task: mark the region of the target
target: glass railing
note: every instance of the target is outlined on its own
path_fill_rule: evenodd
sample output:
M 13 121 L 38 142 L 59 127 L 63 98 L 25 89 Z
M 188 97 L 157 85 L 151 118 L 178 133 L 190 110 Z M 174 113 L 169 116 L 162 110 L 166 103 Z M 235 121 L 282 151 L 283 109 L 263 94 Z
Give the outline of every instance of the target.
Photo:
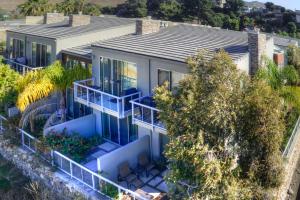
M 117 96 L 101 91 L 101 87 L 95 85 L 93 79 L 90 79 L 81 81 L 74 82 L 74 93 L 75 101 L 91 107 L 119 118 L 123 118 L 131 114 L 131 106 L 130 101 L 137 98 L 140 98 L 142 92 L 138 92 L 135 88 L 131 88 L 123 92 L 126 95 Z
M 159 118 L 159 113 L 161 112 L 160 110 L 156 108 L 156 105 L 152 97 L 149 96 L 136 99 L 132 101 L 131 100 L 132 108 L 133 123 L 144 127 L 150 129 L 159 129 L 162 131 L 166 131 L 165 127 L 161 120 Z
M 24 75 L 30 71 L 36 70 L 43 69 L 43 67 L 31 67 L 27 65 L 22 64 L 15 61 L 15 59 L 10 59 L 2 58 L 4 63 L 8 65 L 10 65 L 11 68 L 23 75 Z

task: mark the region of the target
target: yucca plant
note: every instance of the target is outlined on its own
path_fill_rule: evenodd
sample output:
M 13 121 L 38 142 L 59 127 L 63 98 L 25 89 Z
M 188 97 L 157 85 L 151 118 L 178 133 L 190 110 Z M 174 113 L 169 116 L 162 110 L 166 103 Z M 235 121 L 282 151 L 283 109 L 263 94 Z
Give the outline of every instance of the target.
M 17 106 L 22 113 L 22 118 L 20 122 L 20 127 L 24 128 L 30 121 L 32 132 L 34 128 L 32 125 L 36 119 L 46 118 L 52 120 L 56 114 L 57 109 L 59 109 L 61 116 L 61 120 L 62 122 L 66 120 L 66 89 L 72 86 L 73 82 L 77 80 L 85 79 L 91 76 L 91 73 L 89 69 L 86 69 L 80 66 L 76 66 L 72 68 L 66 68 L 58 61 L 50 66 L 44 69 L 30 72 L 21 79 L 18 84 L 19 95 L 17 101 Z M 46 124 L 50 124 L 47 121 Z

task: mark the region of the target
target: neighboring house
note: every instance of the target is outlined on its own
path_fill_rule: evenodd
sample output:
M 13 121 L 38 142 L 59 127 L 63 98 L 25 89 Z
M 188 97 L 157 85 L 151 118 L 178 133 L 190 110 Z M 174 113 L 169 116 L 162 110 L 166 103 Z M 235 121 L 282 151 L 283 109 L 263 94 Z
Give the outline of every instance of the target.
M 295 11 L 296 15 L 296 21 L 299 25 L 300 23 L 300 10 L 297 10 Z
M 243 10 L 245 13 L 258 12 L 263 12 L 266 8 L 264 3 L 256 1 L 248 2 L 245 1 L 244 3 L 244 7 Z
M 56 60 L 62 60 L 63 64 L 69 67 L 79 64 L 85 67 L 91 66 L 91 58 L 82 57 L 81 55 L 64 54 L 64 50 L 81 45 L 89 46 L 90 43 L 124 35 L 135 33 L 135 21 L 130 19 L 111 17 L 93 17 L 85 15 L 73 15 L 65 17 L 63 14 L 57 13 L 48 13 L 44 16 L 30 16 L 26 18 L 26 24 L 32 24 L 27 26 L 15 28 L 7 31 L 7 57 L 22 64 L 29 66 L 30 70 L 36 67 L 44 67 L 50 65 Z M 85 106 L 74 102 L 73 97 L 73 91 L 68 89 L 67 92 L 67 99 L 68 117 L 73 119 L 90 113 L 90 109 Z M 24 73 L 24 69 L 20 70 L 19 66 L 14 68 Z
M 98 41 L 132 33 L 135 32 L 135 25 L 133 20 L 129 19 L 124 19 L 112 17 L 93 17 L 85 15 L 72 15 L 66 18 L 63 14 L 57 13 L 49 13 L 44 16 L 43 24 L 39 25 L 34 25 L 13 29 L 7 31 L 7 49 L 8 57 L 12 59 L 23 57 L 25 60 L 25 64 L 34 67 L 44 67 L 49 65 L 56 60 L 61 58 L 61 51 L 65 49 L 87 44 Z
M 0 21 L 0 42 L 5 42 L 6 40 L 6 31 L 14 28 L 26 25 L 25 20 L 8 20 L 6 21 Z
M 282 67 L 287 65 L 288 64 L 287 51 L 288 46 L 292 45 L 295 46 L 299 46 L 300 44 L 299 40 L 294 38 L 286 37 L 276 35 L 272 35 L 270 34 L 267 36 L 275 38 L 274 39 L 274 61 L 278 66 Z
M 87 46 L 81 46 L 62 51 L 67 56 L 80 57 L 84 60 L 92 60 L 92 79 L 86 80 L 79 80 L 74 83 L 74 100 L 93 109 L 93 114 L 52 127 L 44 131 L 45 135 L 51 130 L 59 131 L 65 128 L 71 132 L 76 132 L 86 136 L 93 134 L 99 134 L 107 141 L 121 147 L 117 150 L 99 155 L 96 161 L 92 160 L 84 165 L 94 171 L 100 171 L 112 180 L 116 181 L 118 165 L 127 160 L 134 169 L 137 162 L 137 155 L 146 150 L 154 161 L 163 159 L 163 152 L 168 139 L 164 125 L 158 118 L 159 112 L 152 97 L 154 88 L 168 81 L 170 85 L 170 90 L 178 85 L 179 81 L 183 79 L 189 72 L 187 58 L 196 54 L 200 51 L 204 51 L 205 59 L 211 59 L 214 53 L 222 49 L 228 52 L 239 69 L 247 74 L 254 74 L 258 68 L 261 61 L 261 56 L 265 55 L 272 59 L 275 48 L 273 38 L 261 33 L 257 30 L 246 32 L 239 32 L 197 25 L 179 24 L 171 24 L 162 29 L 160 21 L 148 20 L 136 20 L 136 33 L 93 43 L 91 47 Z

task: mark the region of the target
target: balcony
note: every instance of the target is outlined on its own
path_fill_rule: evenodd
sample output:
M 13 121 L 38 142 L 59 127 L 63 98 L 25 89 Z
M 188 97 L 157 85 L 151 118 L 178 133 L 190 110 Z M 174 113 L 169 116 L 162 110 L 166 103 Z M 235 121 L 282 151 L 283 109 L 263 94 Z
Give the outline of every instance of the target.
M 140 98 L 142 92 L 139 92 L 134 88 L 129 89 L 124 91 L 122 96 L 117 96 L 101 91 L 101 87 L 95 86 L 93 79 L 89 79 L 81 81 L 74 82 L 74 97 L 75 101 L 88 106 L 92 108 L 116 117 L 120 118 L 124 118 L 131 114 L 131 108 L 130 101 L 137 98 Z
M 14 59 L 9 59 L 3 58 L 3 62 L 8 65 L 10 65 L 11 68 L 18 72 L 22 75 L 25 75 L 27 72 L 35 70 L 43 69 L 43 67 L 32 67 L 16 62 L 16 60 Z
M 159 114 L 160 110 L 157 109 L 154 101 L 152 97 L 149 96 L 136 99 L 132 101 L 131 100 L 132 108 L 133 123 L 142 127 L 149 129 L 153 131 L 155 130 L 162 133 L 166 133 L 166 129 L 164 125 L 159 119 Z

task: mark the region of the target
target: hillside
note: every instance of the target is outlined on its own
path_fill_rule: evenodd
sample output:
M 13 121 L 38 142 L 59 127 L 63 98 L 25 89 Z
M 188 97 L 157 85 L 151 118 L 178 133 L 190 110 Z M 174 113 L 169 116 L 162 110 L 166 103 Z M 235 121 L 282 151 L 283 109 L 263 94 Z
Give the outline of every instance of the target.
M 24 3 L 27 0 L 0 0 L 0 8 L 10 11 L 15 9 L 17 5 Z M 95 3 L 104 6 L 114 6 L 124 2 L 126 0 L 87 0 L 87 2 Z M 54 3 L 62 1 L 63 0 L 51 0 L 48 2 Z

